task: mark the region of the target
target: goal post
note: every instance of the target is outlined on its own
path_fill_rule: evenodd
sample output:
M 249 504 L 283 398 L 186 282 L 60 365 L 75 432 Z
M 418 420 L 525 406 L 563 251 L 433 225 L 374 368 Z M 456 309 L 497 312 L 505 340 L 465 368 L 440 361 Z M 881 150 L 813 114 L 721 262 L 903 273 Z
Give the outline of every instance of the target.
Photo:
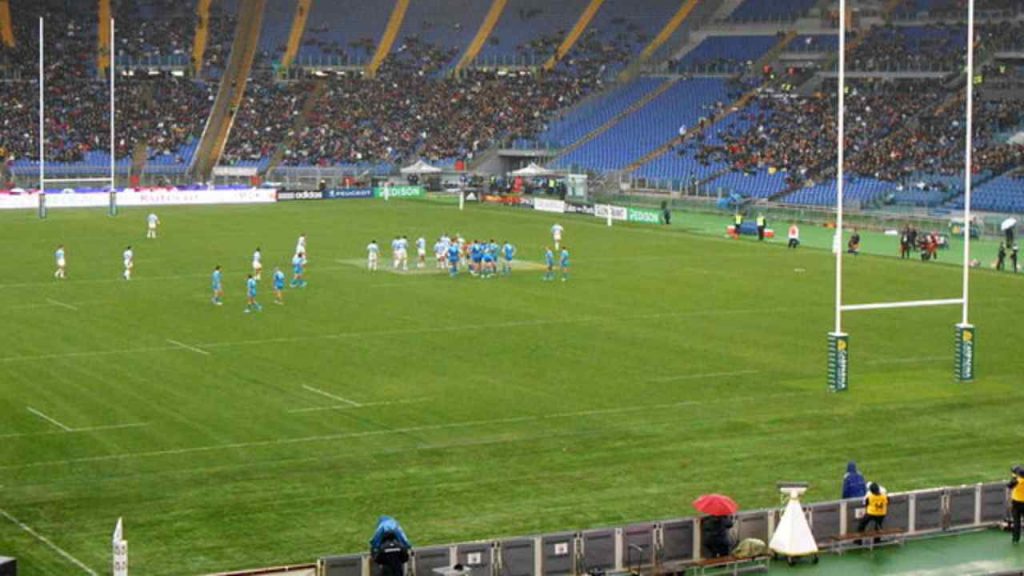
M 836 225 L 833 249 L 835 253 L 835 289 L 834 330 L 828 333 L 828 389 L 837 393 L 849 389 L 849 335 L 843 331 L 843 313 L 847 312 L 902 308 L 928 307 L 957 305 L 961 307 L 961 321 L 954 326 L 954 379 L 959 382 L 972 382 L 975 375 L 975 326 L 969 323 L 969 302 L 973 136 L 973 104 L 975 0 L 968 0 L 966 76 L 966 130 L 964 146 L 964 187 L 963 232 L 964 244 L 962 270 L 962 292 L 959 298 L 856 304 L 843 304 L 843 247 L 845 123 L 844 119 L 846 82 L 845 57 L 847 19 L 846 0 L 839 0 L 839 42 L 838 69 L 836 217 Z

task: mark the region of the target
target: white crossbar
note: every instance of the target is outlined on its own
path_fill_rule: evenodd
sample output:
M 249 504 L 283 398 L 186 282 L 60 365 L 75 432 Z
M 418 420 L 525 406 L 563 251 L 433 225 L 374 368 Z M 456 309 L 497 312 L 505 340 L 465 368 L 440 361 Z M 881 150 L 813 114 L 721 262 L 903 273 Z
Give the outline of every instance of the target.
M 85 182 L 112 182 L 111 177 L 94 177 L 90 178 L 65 178 L 53 179 L 47 178 L 42 181 L 45 183 L 62 183 Z
M 922 307 L 927 307 L 951 305 L 960 305 L 964 303 L 964 298 L 955 298 L 951 299 L 945 299 L 925 300 L 894 302 L 842 305 L 842 311 L 856 311 L 903 308 Z

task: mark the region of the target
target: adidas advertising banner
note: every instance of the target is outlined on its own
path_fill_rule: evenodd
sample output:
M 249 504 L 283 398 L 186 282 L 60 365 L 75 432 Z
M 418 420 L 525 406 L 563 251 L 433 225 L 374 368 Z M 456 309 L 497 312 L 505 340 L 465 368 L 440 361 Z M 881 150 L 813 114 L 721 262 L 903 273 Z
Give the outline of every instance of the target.
M 566 203 L 565 208 L 565 212 L 574 214 L 591 215 L 591 216 L 595 214 L 595 207 L 591 205 L 578 204 Z
M 345 189 L 330 189 L 325 191 L 323 195 L 324 199 L 365 199 L 374 197 L 374 189 L 368 188 L 347 188 Z
M 544 198 L 533 198 L 533 205 L 534 209 L 543 212 L 564 213 L 566 204 L 564 201 Z
M 300 191 L 282 191 L 278 192 L 277 199 L 279 201 L 293 201 L 316 200 L 322 200 L 324 197 L 324 193 L 318 190 L 302 190 Z

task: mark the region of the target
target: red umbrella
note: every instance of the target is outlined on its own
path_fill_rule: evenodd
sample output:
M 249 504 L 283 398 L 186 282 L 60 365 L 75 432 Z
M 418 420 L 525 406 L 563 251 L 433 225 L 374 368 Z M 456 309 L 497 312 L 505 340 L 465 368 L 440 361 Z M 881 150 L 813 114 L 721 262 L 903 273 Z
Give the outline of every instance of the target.
M 693 505 L 695 509 L 703 513 L 716 516 L 728 516 L 736 513 L 739 508 L 736 502 L 731 498 L 727 496 L 719 494 L 706 494 L 693 501 Z

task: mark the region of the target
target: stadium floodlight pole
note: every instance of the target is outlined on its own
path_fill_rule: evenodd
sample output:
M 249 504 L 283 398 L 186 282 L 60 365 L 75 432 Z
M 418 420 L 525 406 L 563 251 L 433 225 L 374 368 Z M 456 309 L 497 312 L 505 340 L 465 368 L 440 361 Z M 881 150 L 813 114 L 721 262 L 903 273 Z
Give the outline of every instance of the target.
M 974 326 L 969 323 L 969 287 L 970 265 L 971 221 L 972 178 L 973 158 L 973 94 L 974 72 L 974 36 L 975 0 L 968 0 L 966 78 L 965 110 L 966 114 L 964 196 L 963 228 L 964 242 L 962 284 L 962 313 L 961 322 L 955 326 L 955 371 L 956 381 L 967 382 L 974 380 Z
M 842 391 L 848 388 L 848 336 L 842 332 L 842 274 L 843 254 L 842 245 L 843 223 L 845 125 L 844 121 L 845 105 L 845 89 L 846 81 L 845 72 L 846 26 L 847 22 L 846 0 L 839 0 L 839 25 L 837 107 L 837 142 L 836 225 L 833 246 L 836 258 L 835 275 L 835 318 L 834 331 L 828 335 L 829 355 L 828 384 L 831 391 Z

